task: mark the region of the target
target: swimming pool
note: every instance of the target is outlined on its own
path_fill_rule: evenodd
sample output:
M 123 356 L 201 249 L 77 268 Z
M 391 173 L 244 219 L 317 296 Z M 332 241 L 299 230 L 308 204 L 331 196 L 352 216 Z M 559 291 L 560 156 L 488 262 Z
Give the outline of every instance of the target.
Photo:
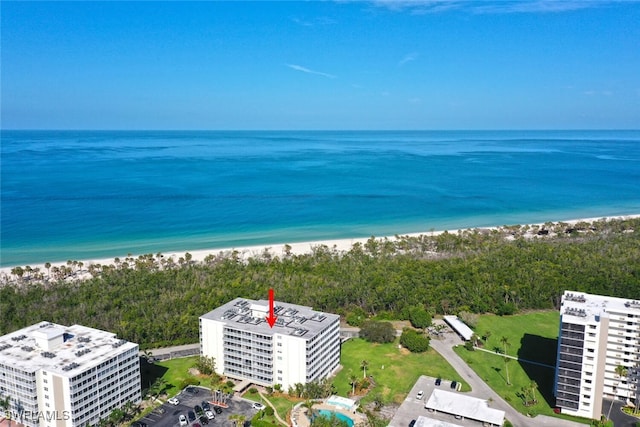
M 353 427 L 354 423 L 352 419 L 345 415 L 340 413 L 327 410 L 322 409 L 324 410 L 318 410 L 318 412 L 321 416 L 329 418 L 333 416 L 334 416 L 341 420 L 346 422 L 347 423 L 349 427 Z

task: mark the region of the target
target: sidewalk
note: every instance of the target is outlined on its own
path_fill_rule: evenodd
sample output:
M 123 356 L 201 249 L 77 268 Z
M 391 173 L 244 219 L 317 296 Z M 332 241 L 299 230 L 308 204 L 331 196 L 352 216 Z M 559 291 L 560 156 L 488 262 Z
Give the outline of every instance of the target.
M 188 344 L 184 345 L 161 348 L 152 349 L 141 351 L 139 351 L 139 356 L 144 357 L 147 352 L 151 353 L 152 358 L 159 361 L 182 357 L 186 357 L 200 354 L 200 343 L 194 344 Z

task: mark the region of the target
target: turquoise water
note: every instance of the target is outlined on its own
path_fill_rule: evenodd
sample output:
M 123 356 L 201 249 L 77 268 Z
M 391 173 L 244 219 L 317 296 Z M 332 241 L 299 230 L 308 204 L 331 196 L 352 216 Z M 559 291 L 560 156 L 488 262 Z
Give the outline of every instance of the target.
M 350 418 L 340 413 L 327 410 L 319 410 L 318 412 L 321 416 L 329 418 L 333 416 L 334 416 L 341 420 L 346 422 L 347 423 L 349 427 L 351 427 L 354 425 L 354 421 Z
M 111 257 L 138 254 L 355 237 L 379 236 L 422 231 L 640 213 L 640 131 L 386 132 L 123 132 L 71 131 L 2 131 L 1 157 L 0 266 Z

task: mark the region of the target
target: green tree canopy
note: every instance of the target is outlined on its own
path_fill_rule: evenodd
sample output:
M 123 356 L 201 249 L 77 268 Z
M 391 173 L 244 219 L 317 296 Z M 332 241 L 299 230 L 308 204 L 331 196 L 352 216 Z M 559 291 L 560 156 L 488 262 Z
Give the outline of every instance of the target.
M 395 330 L 393 326 L 390 322 L 382 321 L 370 321 L 363 322 L 360 332 L 360 337 L 370 342 L 385 343 L 393 342 L 395 339 Z
M 423 307 L 419 306 L 414 306 L 409 309 L 409 318 L 411 325 L 415 328 L 424 329 L 432 324 L 432 319 L 430 314 Z

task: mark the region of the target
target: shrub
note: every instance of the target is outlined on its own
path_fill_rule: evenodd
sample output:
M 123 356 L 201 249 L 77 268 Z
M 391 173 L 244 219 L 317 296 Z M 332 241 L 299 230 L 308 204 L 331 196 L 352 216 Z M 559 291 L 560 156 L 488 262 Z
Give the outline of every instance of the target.
M 385 343 L 393 342 L 395 339 L 395 330 L 390 322 L 378 321 L 367 321 L 363 323 L 360 333 L 360 336 L 364 339 L 370 342 Z
M 183 389 L 191 385 L 199 385 L 200 383 L 201 382 L 197 379 L 193 377 L 189 377 L 182 381 L 180 385 L 180 388 Z
M 409 318 L 411 325 L 415 328 L 423 329 L 426 328 L 432 324 L 432 320 L 431 316 L 424 308 L 419 306 L 415 306 L 410 308 L 409 313 Z
M 266 406 L 266 409 L 265 407 L 264 411 L 267 416 L 273 416 L 274 414 L 274 409 L 270 406 Z
M 496 314 L 501 315 L 499 316 L 507 315 L 511 315 L 515 313 L 516 312 L 516 308 L 514 304 L 512 303 L 500 303 L 498 307 L 497 306 Z
M 429 347 L 429 339 L 420 333 L 413 329 L 405 328 L 400 338 L 400 344 L 401 344 L 410 351 L 418 353 L 427 351 Z

